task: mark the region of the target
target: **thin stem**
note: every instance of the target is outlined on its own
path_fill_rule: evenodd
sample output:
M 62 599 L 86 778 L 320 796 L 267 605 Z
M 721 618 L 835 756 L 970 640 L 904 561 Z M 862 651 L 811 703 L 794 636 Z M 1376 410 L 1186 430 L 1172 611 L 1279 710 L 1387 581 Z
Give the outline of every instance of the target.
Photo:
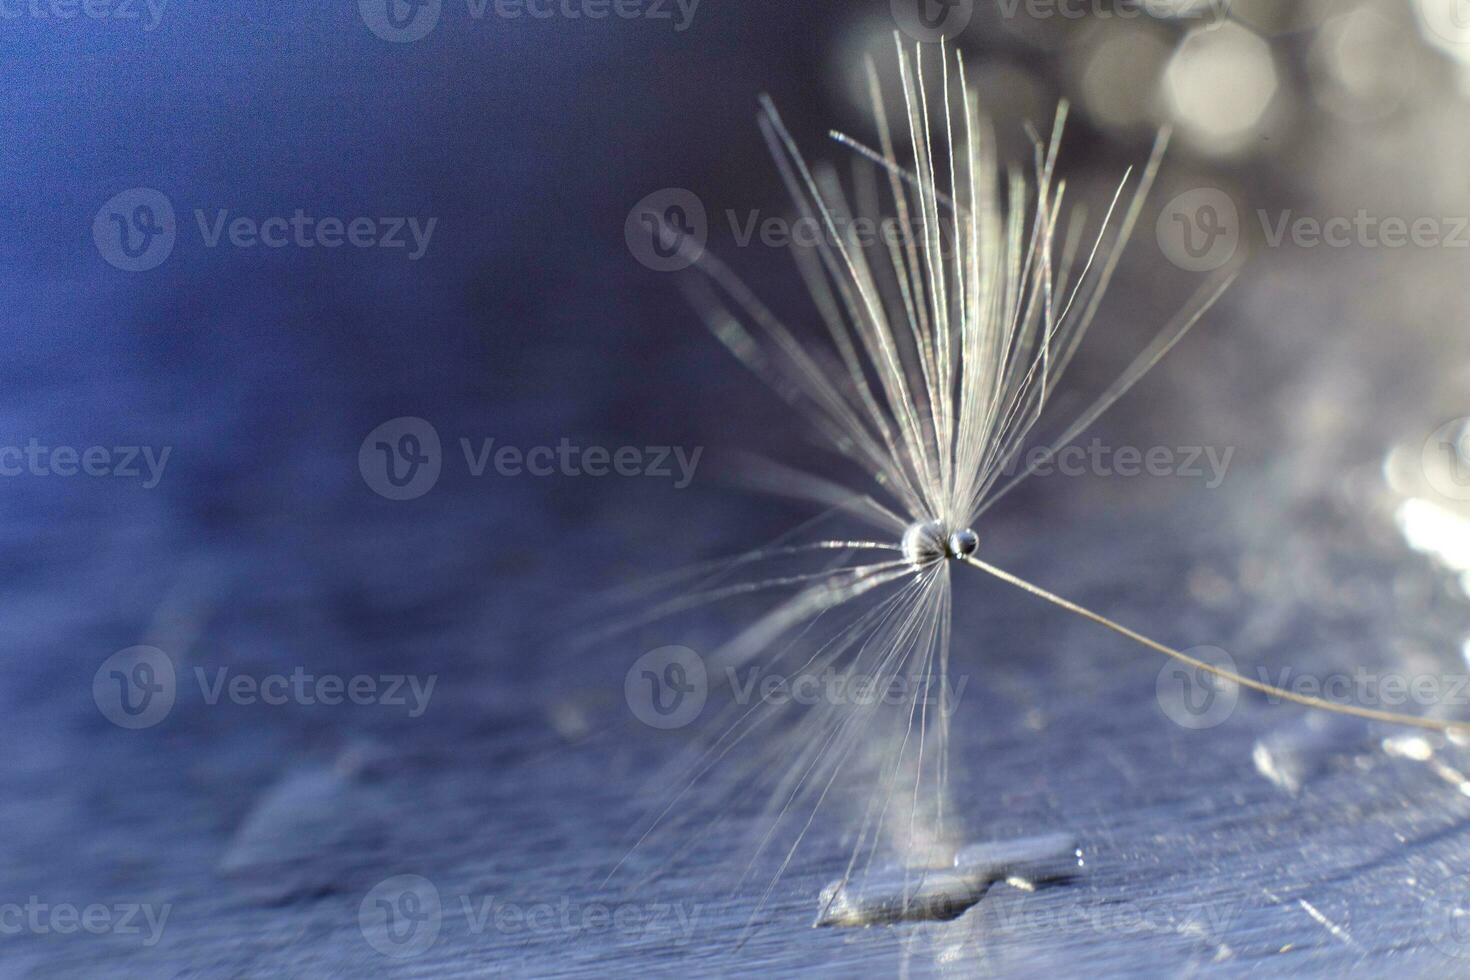
M 1141 645 L 1205 672 L 1264 694 L 1316 709 L 1388 723 L 1410 726 L 1445 733 L 1455 732 L 1470 733 L 1470 722 L 1444 721 L 1352 705 L 1339 704 L 1320 698 L 1300 694 L 1240 675 L 1159 643 L 1099 614 L 1047 591 L 1014 575 L 971 556 L 960 556 L 962 560 L 999 579 L 1113 631 Z

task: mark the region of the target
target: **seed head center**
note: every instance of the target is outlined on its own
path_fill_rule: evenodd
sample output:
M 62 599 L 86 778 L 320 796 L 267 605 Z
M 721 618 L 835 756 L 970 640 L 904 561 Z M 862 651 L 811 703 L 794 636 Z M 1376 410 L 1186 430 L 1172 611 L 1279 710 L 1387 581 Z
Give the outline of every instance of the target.
M 973 554 L 978 549 L 979 539 L 976 533 L 968 528 L 951 532 L 941 521 L 915 522 L 906 529 L 902 539 L 901 546 L 905 559 L 915 565 L 925 565 L 943 559 L 954 559 Z

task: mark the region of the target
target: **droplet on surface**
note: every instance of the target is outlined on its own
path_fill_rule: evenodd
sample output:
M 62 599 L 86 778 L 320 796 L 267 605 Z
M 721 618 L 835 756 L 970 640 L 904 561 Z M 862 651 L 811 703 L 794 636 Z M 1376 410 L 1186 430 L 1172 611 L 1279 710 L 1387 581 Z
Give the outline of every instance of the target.
M 882 868 L 826 886 L 820 896 L 816 926 L 868 926 L 906 921 L 948 920 L 955 918 L 982 899 L 992 884 L 1003 880 L 1025 890 L 1034 890 L 1037 884 L 1066 880 L 1080 873 L 1080 852 L 1074 837 L 1064 834 L 1047 835 L 973 844 L 957 851 L 952 868 L 924 869 Z
M 908 870 L 897 868 L 884 868 L 853 878 L 844 883 L 840 881 L 829 884 L 820 894 L 817 926 L 867 926 L 905 921 L 949 920 L 959 916 L 983 897 L 992 882 L 952 869 Z
M 1070 835 L 1058 833 L 1031 837 L 973 844 L 962 848 L 955 856 L 955 867 L 975 876 L 983 876 L 993 880 L 1015 878 L 1034 884 L 1063 880 L 1077 875 L 1081 869 L 1080 853 L 1076 839 Z

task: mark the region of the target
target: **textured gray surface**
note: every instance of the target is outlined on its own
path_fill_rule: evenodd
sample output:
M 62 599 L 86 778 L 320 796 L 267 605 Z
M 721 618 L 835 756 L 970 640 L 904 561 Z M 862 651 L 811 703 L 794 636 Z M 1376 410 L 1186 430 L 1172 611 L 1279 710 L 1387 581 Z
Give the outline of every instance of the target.
M 1464 902 L 1470 800 L 1430 764 L 1383 750 L 1384 729 L 1333 721 L 1328 739 L 1297 709 L 1244 699 L 1222 726 L 1192 733 L 1168 721 L 1153 693 L 1160 665 L 1149 655 L 980 577 L 960 577 L 956 668 L 973 679 L 957 719 L 955 798 L 970 838 L 985 841 L 1056 829 L 1076 835 L 1086 859 L 1085 876 L 1029 894 L 1000 884 L 958 920 L 853 930 L 810 928 L 818 891 L 846 861 L 841 841 L 819 826 L 741 946 L 753 896 L 728 887 L 741 842 L 716 840 L 692 866 L 633 890 L 598 886 L 638 813 L 632 788 L 677 741 L 628 722 L 614 685 L 554 666 L 511 682 L 464 659 L 439 665 L 441 701 L 419 721 L 373 717 L 345 740 L 301 708 L 247 719 L 183 700 L 167 724 L 129 733 L 97 719 L 86 683 L 8 714 L 15 736 L 3 792 L 9 892 L 63 896 L 65 901 L 170 903 L 161 942 L 144 948 L 136 937 L 7 936 L 4 972 L 18 976 L 273 976 L 681 975 L 769 969 L 954 975 L 1323 973 L 1355 970 L 1409 976 L 1454 976 L 1464 965 L 1429 940 L 1450 921 L 1441 903 Z M 1017 570 L 1167 637 L 1263 651 L 1260 662 L 1304 669 L 1378 662 L 1410 633 L 1422 644 L 1465 629 L 1464 608 L 1442 591 L 1439 571 L 1349 513 L 1307 532 L 1282 532 L 1255 590 L 1199 584 L 1240 559 L 1214 497 L 1135 520 L 1105 518 L 1104 489 L 1040 528 L 1023 519 L 996 523 L 991 548 Z M 381 957 L 359 929 L 359 907 L 376 884 L 400 873 L 427 877 L 444 903 L 434 944 L 407 960 Z M 1294 794 L 1264 777 L 1252 757 L 1262 736 L 1300 773 Z M 539 926 L 477 919 L 485 903 L 552 907 Z M 1313 581 L 1354 584 L 1353 594 L 1308 606 L 1299 599 Z M 423 642 L 472 649 L 482 640 L 463 631 L 426 629 Z M 621 926 L 576 919 L 600 903 L 629 909 Z M 581 718 L 597 733 L 569 745 L 552 721 Z M 1243 480 L 1241 490 L 1260 521 L 1275 520 Z M 239 608 L 228 620 L 259 623 L 261 609 Z M 1448 748 L 1435 760 L 1463 767 L 1461 751 Z M 1187 558 L 1165 543 L 1188 537 Z M 625 653 L 605 651 L 614 672 Z

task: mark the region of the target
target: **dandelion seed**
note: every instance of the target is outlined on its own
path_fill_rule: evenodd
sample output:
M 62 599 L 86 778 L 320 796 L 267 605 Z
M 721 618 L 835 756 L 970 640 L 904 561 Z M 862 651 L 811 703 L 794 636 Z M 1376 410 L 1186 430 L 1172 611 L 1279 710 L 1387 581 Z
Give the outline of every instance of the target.
M 647 623 L 717 601 L 765 603 L 745 627 L 707 657 L 712 675 L 732 678 L 758 665 L 768 678 L 820 677 L 904 692 L 898 700 L 840 695 L 809 703 L 735 696 L 683 763 L 635 849 L 653 828 L 690 828 L 677 859 L 687 857 L 759 807 L 759 832 L 742 884 L 764 859 L 775 866 L 751 922 L 765 905 L 824 806 L 845 805 L 854 818 L 846 869 L 824 894 L 825 922 L 858 921 L 869 904 L 890 920 L 909 918 L 908 907 L 948 909 L 971 898 L 954 863 L 963 841 L 946 801 L 953 698 L 945 696 L 949 675 L 952 566 L 968 565 L 1192 667 L 1297 703 L 1372 719 L 1438 729 L 1466 726 L 1321 701 L 1265 685 L 1187 656 L 987 562 L 979 527 L 988 510 L 1092 424 L 1185 336 L 1229 285 L 1233 272 L 1211 280 L 1089 407 L 1017 472 L 1016 464 L 1090 327 L 1159 167 L 1169 134 L 1162 132 L 1137 179 L 1126 172 L 1087 245 L 1086 212 L 1064 208 L 1066 186 L 1054 173 L 1068 107 L 1060 105 L 1048 140 L 1034 138 L 1033 180 L 999 165 L 978 92 L 967 85 L 963 60 L 939 47 L 937 72 L 920 44 L 911 53 L 899 42 L 896 51 L 903 112 L 896 124 L 888 118 L 876 65 L 865 63 L 878 145 L 834 133 L 834 139 L 855 154 L 854 205 L 832 168 L 810 169 L 771 101 L 763 100 L 759 124 L 801 217 L 826 230 L 812 250 L 797 249 L 798 265 L 827 337 L 821 345 L 797 335 L 732 270 L 708 252 L 689 257 L 703 274 L 689 283 L 690 297 L 717 339 L 805 417 L 861 481 L 848 480 L 840 463 L 821 474 L 768 465 L 752 473 L 756 484 L 825 507 L 821 517 L 774 545 L 661 584 L 673 594 L 620 626 Z M 850 218 L 892 218 L 901 234 L 879 242 L 861 241 Z M 889 898 L 894 873 L 904 882 L 896 909 Z

